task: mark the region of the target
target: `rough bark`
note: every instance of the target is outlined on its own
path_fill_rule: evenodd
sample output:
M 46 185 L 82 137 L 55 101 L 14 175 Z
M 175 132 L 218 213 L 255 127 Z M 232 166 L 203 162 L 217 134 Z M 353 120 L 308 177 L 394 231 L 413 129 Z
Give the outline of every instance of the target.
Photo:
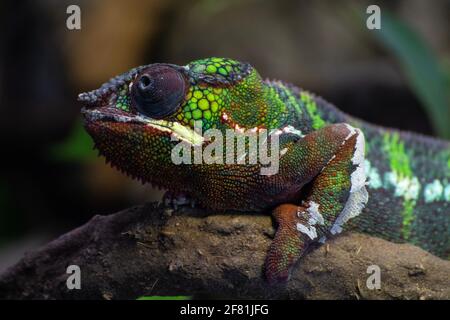
M 29 254 L 0 276 L 0 299 L 133 299 L 145 295 L 186 295 L 196 297 L 294 299 L 450 299 L 450 262 L 436 257 L 414 246 L 406 244 L 396 244 L 362 234 L 345 234 L 330 240 L 324 245 L 312 248 L 295 269 L 291 279 L 286 286 L 270 287 L 264 280 L 262 274 L 264 258 L 274 232 L 271 219 L 268 215 L 240 214 L 210 214 L 202 210 L 185 208 L 175 211 L 153 203 L 105 216 L 96 216 L 84 225 L 58 238 L 37 251 Z M 81 290 L 68 290 L 66 284 L 67 277 L 66 268 L 73 264 L 81 267 Z M 369 290 L 366 285 L 367 269 L 371 265 L 378 265 L 381 270 L 381 289 Z

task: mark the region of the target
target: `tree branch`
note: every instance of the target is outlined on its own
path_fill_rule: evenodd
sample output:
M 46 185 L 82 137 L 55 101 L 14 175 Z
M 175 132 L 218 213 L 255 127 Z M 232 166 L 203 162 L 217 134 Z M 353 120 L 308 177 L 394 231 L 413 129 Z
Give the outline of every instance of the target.
M 84 225 L 54 240 L 36 252 L 28 254 L 18 263 L 0 276 L 0 299 L 133 299 L 145 295 L 179 295 L 232 298 L 347 299 L 450 299 L 448 277 L 450 273 L 450 261 L 445 261 L 411 245 L 397 244 L 360 234 L 346 234 L 331 240 L 326 244 L 311 250 L 301 261 L 286 286 L 270 287 L 263 278 L 262 271 L 265 256 L 273 234 L 271 218 L 266 215 L 242 214 L 226 214 L 206 215 L 205 211 L 183 207 L 176 212 L 153 203 L 106 216 L 96 216 Z M 69 290 L 66 285 L 68 265 L 79 265 L 81 269 L 81 290 Z M 371 265 L 378 265 L 381 270 L 381 289 L 369 290 L 366 285 L 367 269 Z

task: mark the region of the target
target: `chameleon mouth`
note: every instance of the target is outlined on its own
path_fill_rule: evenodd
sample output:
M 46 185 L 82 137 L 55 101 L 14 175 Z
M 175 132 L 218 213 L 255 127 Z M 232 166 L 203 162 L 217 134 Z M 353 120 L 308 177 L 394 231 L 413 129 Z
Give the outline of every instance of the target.
M 182 140 L 194 146 L 201 146 L 205 140 L 203 136 L 191 128 L 183 125 L 180 123 L 175 121 L 161 120 L 154 119 L 141 115 L 134 115 L 109 107 L 105 107 L 103 108 L 94 109 L 88 108 L 83 108 L 81 112 L 86 123 L 105 122 L 136 124 L 159 132 L 166 135 L 170 136 L 176 140 Z

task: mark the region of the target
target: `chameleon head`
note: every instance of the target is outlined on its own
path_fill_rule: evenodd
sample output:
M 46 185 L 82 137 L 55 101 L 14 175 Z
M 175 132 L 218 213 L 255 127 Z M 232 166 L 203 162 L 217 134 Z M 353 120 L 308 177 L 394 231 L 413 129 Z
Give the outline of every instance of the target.
M 82 110 L 85 127 L 94 140 L 96 147 L 107 159 L 114 166 L 130 175 L 163 187 L 185 191 L 184 181 L 189 185 L 190 171 L 173 164 L 171 160 L 171 150 L 181 140 L 193 145 L 204 145 L 203 136 L 193 129 L 200 126 L 204 130 L 212 128 L 223 130 L 237 126 L 244 128 L 251 128 L 264 122 L 254 114 L 263 107 L 262 84 L 260 76 L 249 64 L 222 58 L 209 58 L 192 62 L 184 67 L 170 64 L 152 64 L 138 67 L 112 79 L 96 90 L 79 95 L 79 100 L 85 104 Z M 177 181 L 177 185 L 167 185 L 170 181 Z M 252 108 L 245 108 L 250 102 Z

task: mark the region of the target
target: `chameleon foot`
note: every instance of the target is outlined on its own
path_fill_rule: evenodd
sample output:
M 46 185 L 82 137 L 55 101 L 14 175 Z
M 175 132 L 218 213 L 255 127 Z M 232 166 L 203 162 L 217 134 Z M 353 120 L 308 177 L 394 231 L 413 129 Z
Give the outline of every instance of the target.
M 338 147 L 330 159 L 311 182 L 302 207 L 288 204 L 281 205 L 274 210 L 273 215 L 278 223 L 278 229 L 273 242 L 269 250 L 266 262 L 266 277 L 270 283 L 287 281 L 291 270 L 296 261 L 300 258 L 309 244 L 324 239 L 329 233 L 334 234 L 341 232 L 345 223 L 350 219 L 360 214 L 368 200 L 368 195 L 365 188 L 364 149 L 364 136 L 359 130 L 345 124 L 341 124 L 323 128 L 323 136 L 329 139 L 334 137 Z M 309 134 L 303 141 L 309 138 Z
M 317 236 L 315 227 L 312 226 L 316 224 L 308 219 L 307 208 L 289 204 L 282 204 L 274 210 L 273 215 L 279 225 L 273 241 L 269 249 L 266 259 L 265 272 L 267 280 L 270 284 L 283 283 L 289 280 L 290 272 L 295 263 L 301 256 L 307 246 L 311 241 L 310 236 Z M 303 231 L 308 230 L 312 235 L 308 236 L 308 232 L 299 232 L 299 228 L 304 228 Z

